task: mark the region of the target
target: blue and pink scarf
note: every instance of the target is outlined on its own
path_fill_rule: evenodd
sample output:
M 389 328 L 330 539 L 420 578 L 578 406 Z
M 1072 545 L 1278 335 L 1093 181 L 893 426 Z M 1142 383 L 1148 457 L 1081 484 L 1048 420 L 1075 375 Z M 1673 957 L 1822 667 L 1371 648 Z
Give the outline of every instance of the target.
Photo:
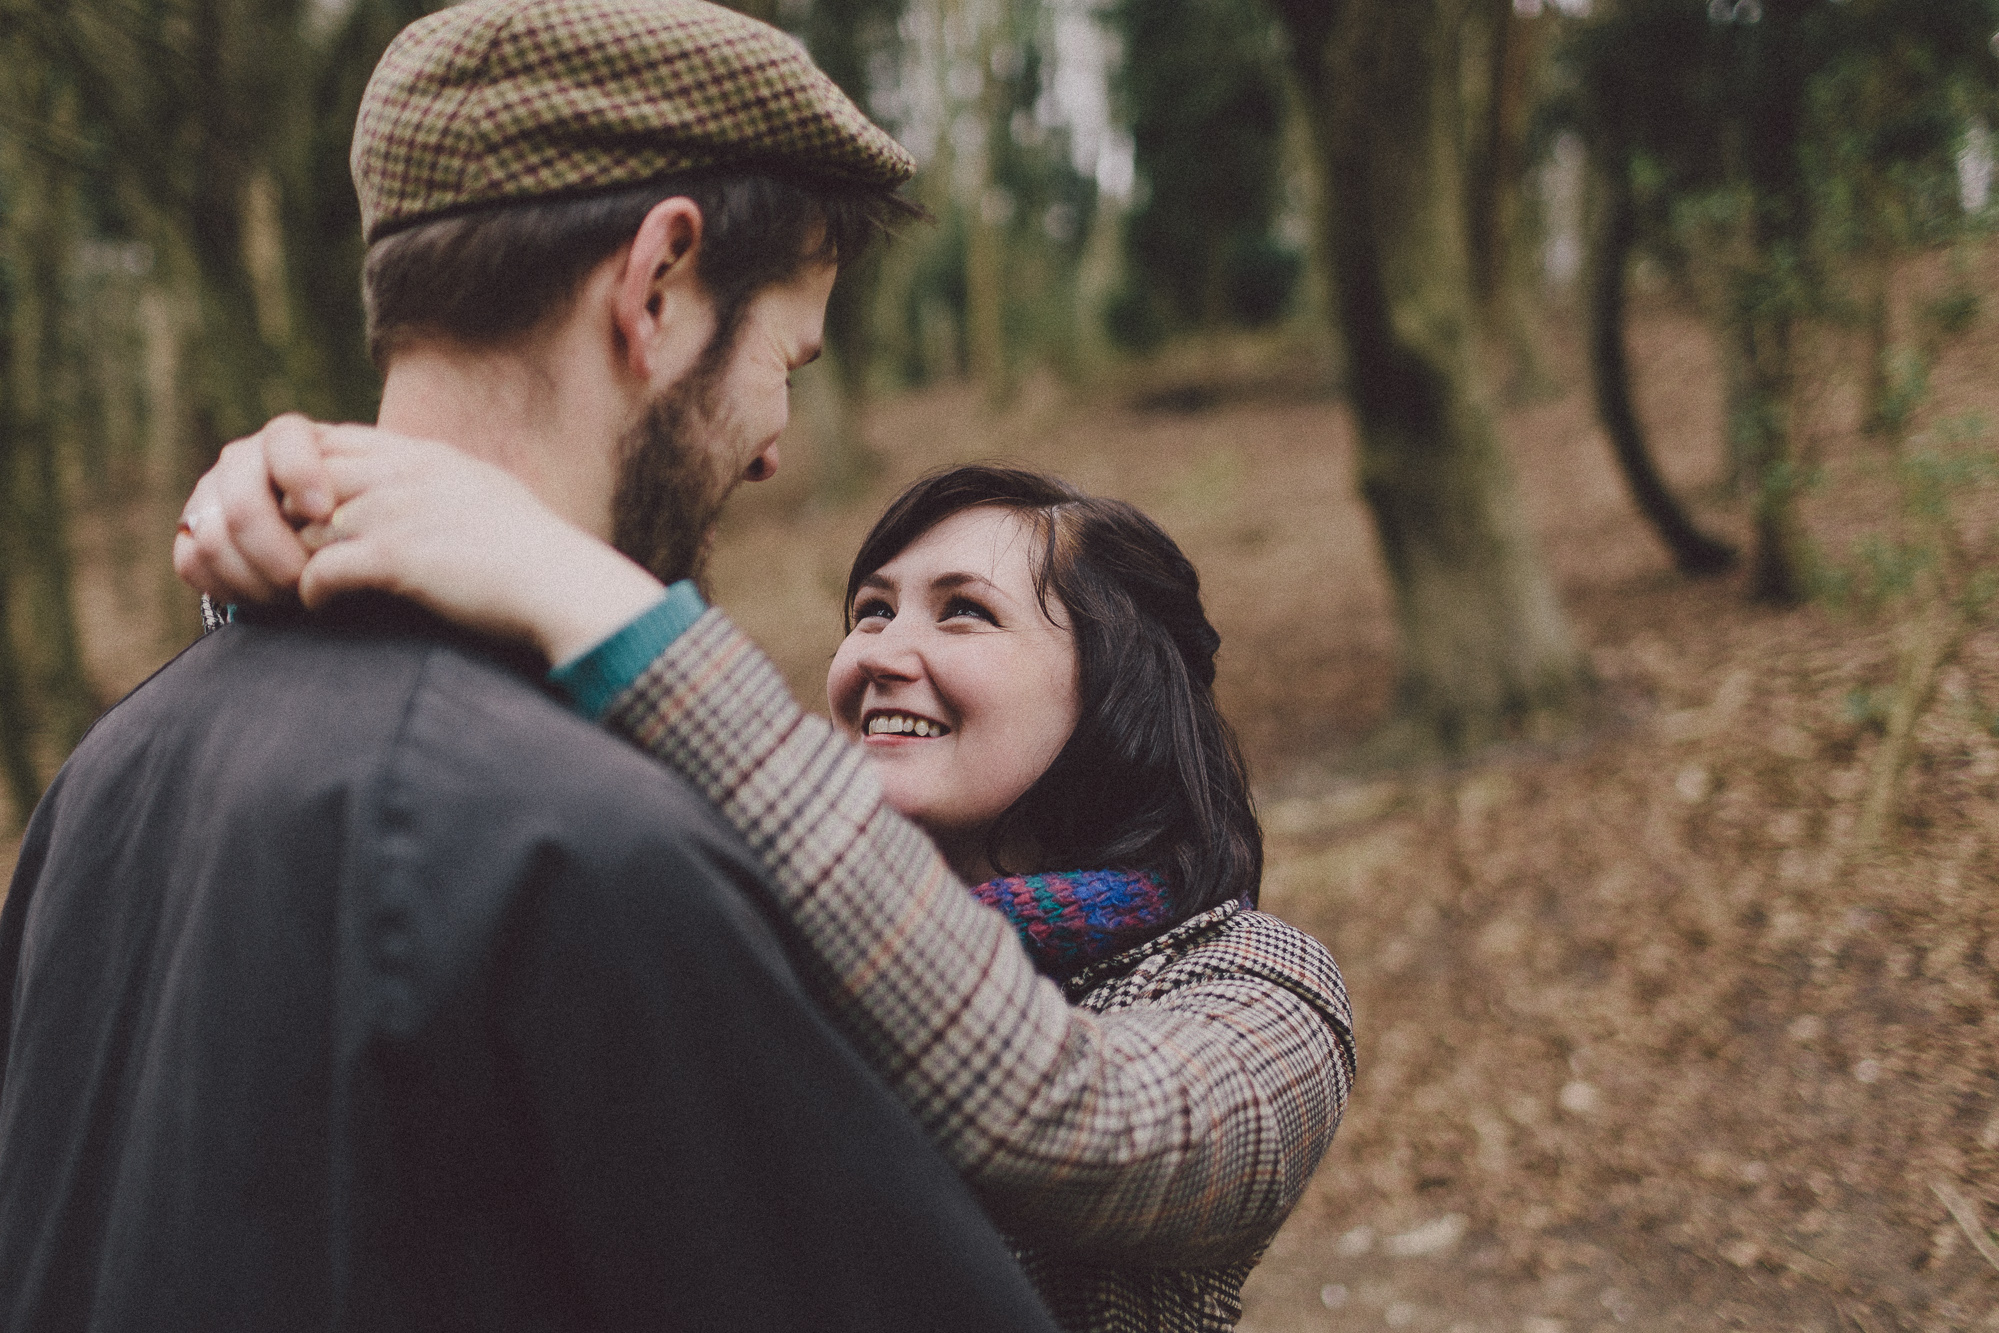
M 1171 926 L 1175 919 L 1165 886 L 1150 873 L 1115 870 L 1042 873 L 998 878 L 973 886 L 972 894 L 1009 917 L 1039 971 L 1060 981 L 1090 965 L 1141 943 Z

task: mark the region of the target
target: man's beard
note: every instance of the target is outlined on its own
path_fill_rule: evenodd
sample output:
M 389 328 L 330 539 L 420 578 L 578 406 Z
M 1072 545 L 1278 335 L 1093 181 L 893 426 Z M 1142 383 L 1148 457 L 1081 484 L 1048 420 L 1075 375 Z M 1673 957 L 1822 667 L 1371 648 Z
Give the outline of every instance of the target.
M 613 546 L 666 583 L 692 578 L 704 596 L 710 595 L 705 576 L 712 531 L 734 479 L 719 475 L 699 437 L 712 416 L 712 393 L 723 369 L 704 356 L 687 375 L 656 397 L 619 443 L 619 474 L 613 498 Z

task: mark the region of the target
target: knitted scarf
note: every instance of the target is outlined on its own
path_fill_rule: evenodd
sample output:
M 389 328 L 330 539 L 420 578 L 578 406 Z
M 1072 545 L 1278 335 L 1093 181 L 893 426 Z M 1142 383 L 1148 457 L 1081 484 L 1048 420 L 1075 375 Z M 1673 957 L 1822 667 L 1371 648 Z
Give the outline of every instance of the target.
M 1172 925 L 1175 919 L 1164 885 L 1146 872 L 1099 870 L 1047 873 L 996 878 L 972 887 L 973 895 L 1008 916 L 1039 971 L 1060 981 L 1091 964 L 1133 947 Z

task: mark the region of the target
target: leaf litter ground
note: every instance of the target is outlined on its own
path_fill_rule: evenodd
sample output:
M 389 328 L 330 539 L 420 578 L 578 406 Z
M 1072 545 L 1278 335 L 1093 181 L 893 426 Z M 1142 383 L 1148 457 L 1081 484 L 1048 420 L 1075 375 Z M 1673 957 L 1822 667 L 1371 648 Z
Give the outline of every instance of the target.
M 1459 1333 L 1560 1333 L 1588 1329 L 1999 1329 L 1999 1269 L 1986 1259 L 1999 1204 L 1999 762 L 1985 701 L 1999 699 L 1999 636 L 1976 634 L 1943 680 L 1888 848 L 1872 858 L 1842 857 L 1878 734 L 1851 701 L 1894 680 L 1893 623 L 1748 606 L 1738 583 L 1680 581 L 1628 508 L 1589 413 L 1573 329 L 1553 319 L 1547 397 L 1505 415 L 1526 505 L 1604 691 L 1603 718 L 1566 748 L 1525 748 L 1458 769 L 1354 772 L 1348 759 L 1388 706 L 1395 642 L 1386 585 L 1352 481 L 1352 427 L 1322 353 L 1278 341 L 1228 340 L 1188 348 L 1087 398 L 1032 380 L 1004 411 L 957 387 L 882 402 L 867 421 L 878 470 L 858 500 L 832 507 L 812 501 L 810 421 L 800 421 L 784 474 L 737 501 L 716 554 L 718 593 L 813 702 L 835 643 L 846 560 L 887 495 L 927 468 L 972 458 L 1007 457 L 1131 499 L 1159 518 L 1195 558 L 1224 645 L 1220 689 L 1255 766 L 1271 843 L 1265 906 L 1323 937 L 1343 964 L 1357 1011 L 1362 1071 L 1345 1125 L 1308 1194 L 1249 1286 L 1248 1333 L 1393 1328 Z M 1657 302 L 1633 329 L 1643 406 L 1665 469 L 1714 527 L 1738 535 L 1743 523 L 1722 490 L 1720 377 L 1700 322 Z M 1835 375 L 1809 411 L 1808 444 L 1828 480 L 1809 500 L 1814 537 L 1832 553 L 1887 512 L 1879 469 L 1854 431 L 1853 377 Z M 1938 378 L 1943 408 L 1995 407 L 1999 342 L 1989 323 L 1954 351 Z M 126 689 L 151 667 L 105 607 L 83 608 L 101 681 Z

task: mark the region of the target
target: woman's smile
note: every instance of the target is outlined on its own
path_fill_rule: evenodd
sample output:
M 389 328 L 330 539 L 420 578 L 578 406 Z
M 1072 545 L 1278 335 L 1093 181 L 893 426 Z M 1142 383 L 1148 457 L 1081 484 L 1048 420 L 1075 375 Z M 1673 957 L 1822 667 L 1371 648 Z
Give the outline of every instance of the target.
M 868 743 L 894 744 L 914 739 L 939 738 L 949 733 L 950 728 L 936 720 L 900 710 L 871 710 L 864 715 L 863 730 Z

